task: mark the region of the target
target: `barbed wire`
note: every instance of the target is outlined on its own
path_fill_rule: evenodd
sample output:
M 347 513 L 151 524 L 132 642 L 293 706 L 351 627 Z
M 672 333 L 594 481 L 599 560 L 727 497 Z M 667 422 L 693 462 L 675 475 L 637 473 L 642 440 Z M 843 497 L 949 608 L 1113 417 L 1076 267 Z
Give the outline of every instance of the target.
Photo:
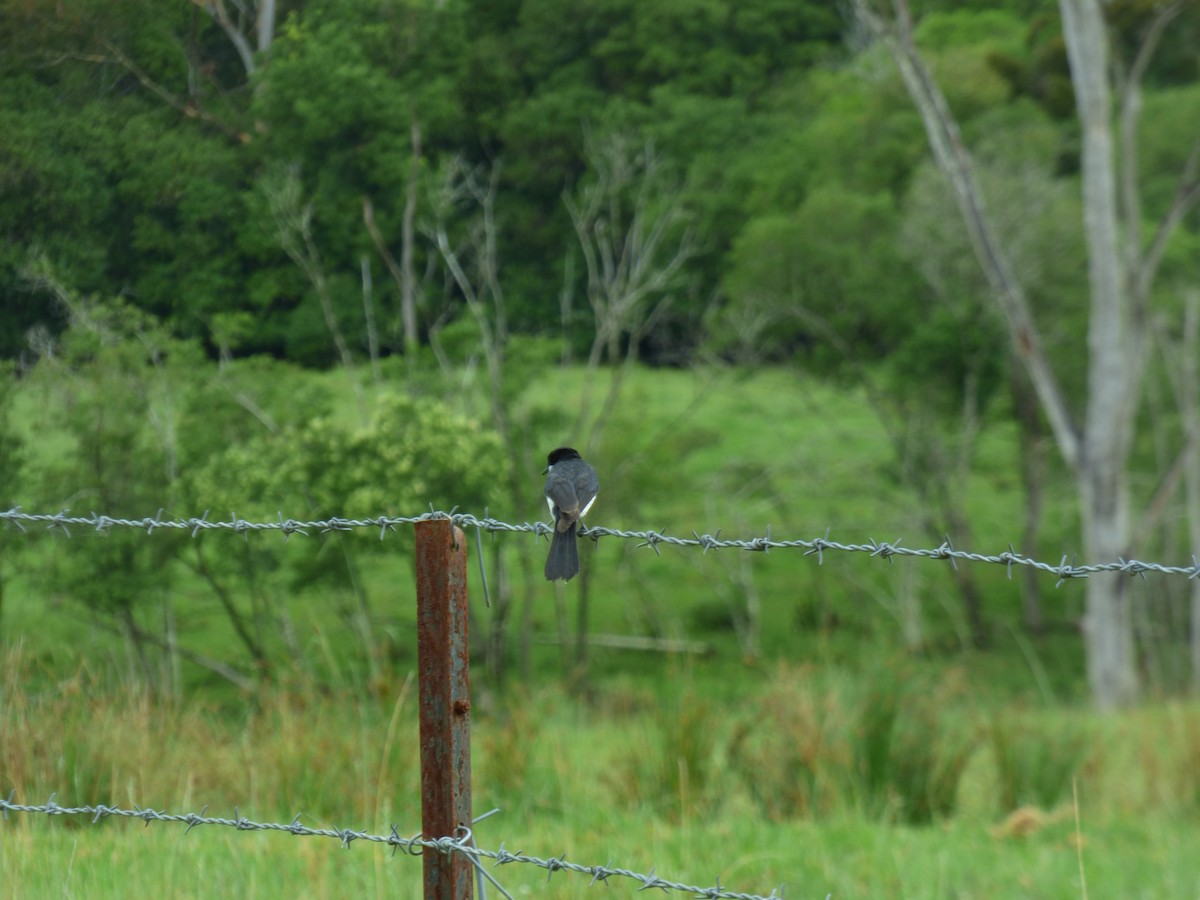
M 921 558 L 948 561 L 956 568 L 959 560 L 1005 566 L 1010 579 L 1014 565 L 1028 567 L 1057 576 L 1057 584 L 1105 571 L 1142 576 L 1149 572 L 1166 575 L 1183 575 L 1190 579 L 1200 578 L 1200 561 L 1194 553 L 1190 567 L 1122 559 L 1076 566 L 1065 554 L 1057 565 L 1027 557 L 1012 548 L 993 555 L 955 549 L 949 537 L 937 548 L 914 548 L 902 546 L 901 539 L 848 544 L 830 540 L 828 528 L 824 536 L 811 539 L 773 539 L 769 525 L 764 536 L 745 539 L 720 539 L 721 529 L 714 534 L 692 532 L 692 537 L 680 537 L 653 530 L 626 530 L 583 525 L 579 534 L 597 540 L 607 537 L 638 541 L 658 554 L 662 545 L 708 550 L 733 549 L 756 552 L 785 549 L 799 549 L 823 563 L 825 552 L 862 553 L 892 561 L 897 557 Z M 208 510 L 200 517 L 164 519 L 160 510 L 157 516 L 137 519 L 119 518 L 93 512 L 87 516 L 71 516 L 68 511 L 50 514 L 25 513 L 18 506 L 0 513 L 0 520 L 24 531 L 24 525 L 41 525 L 70 535 L 72 526 L 104 533 L 117 528 L 144 530 L 147 534 L 169 530 L 190 532 L 192 539 L 207 531 L 231 531 L 247 537 L 250 532 L 279 531 L 286 540 L 297 534 L 344 532 L 366 529 L 378 530 L 381 540 L 399 526 L 434 520 L 450 520 L 455 526 L 489 532 L 532 533 L 535 537 L 550 536 L 554 529 L 545 522 L 513 524 L 489 517 L 479 518 L 469 513 L 433 511 L 414 516 L 388 516 L 299 520 L 278 515 L 276 520 L 251 521 L 232 514 L 229 520 L 208 520 Z
M 546 870 L 548 879 L 560 871 L 590 876 L 592 886 L 618 877 L 640 883 L 639 891 L 651 889 L 686 894 L 707 900 L 782 900 L 784 894 L 782 885 L 765 895 L 734 891 L 721 886 L 719 879 L 709 888 L 665 879 L 657 875 L 652 867 L 647 874 L 608 865 L 582 865 L 566 860 L 565 856 L 542 858 L 505 850 L 503 843 L 495 850 L 476 848 L 472 829 L 460 826 L 456 837 L 426 838 L 419 835 L 404 837 L 393 824 L 388 834 L 377 834 L 349 829 L 330 829 L 314 828 L 301 824 L 299 813 L 289 823 L 257 822 L 241 816 L 235 807 L 233 819 L 207 816 L 207 805 L 198 813 L 169 813 L 138 807 L 127 809 L 102 804 L 66 807 L 56 804 L 53 794 L 44 804 L 14 804 L 11 793 L 8 799 L 0 798 L 0 820 L 7 821 L 9 813 L 40 813 L 50 816 L 72 815 L 91 816 L 93 824 L 109 816 L 142 819 L 148 828 L 150 822 L 173 822 L 186 824 L 185 834 L 201 824 L 230 827 L 240 831 L 277 831 L 305 837 L 321 837 L 339 840 L 344 849 L 359 840 L 386 845 L 413 857 L 428 849 L 448 854 L 457 853 L 468 859 L 477 872 L 510 900 L 512 896 L 483 865 L 486 860 L 494 865 L 527 864 Z M 493 814 L 488 813 L 475 819 L 472 825 Z

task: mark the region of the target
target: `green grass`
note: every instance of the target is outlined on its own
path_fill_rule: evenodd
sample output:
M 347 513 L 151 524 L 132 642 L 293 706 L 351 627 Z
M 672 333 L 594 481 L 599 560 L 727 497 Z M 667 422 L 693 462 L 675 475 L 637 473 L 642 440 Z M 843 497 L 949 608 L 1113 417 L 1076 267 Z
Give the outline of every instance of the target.
M 473 722 L 475 810 L 502 809 L 477 828 L 478 846 L 620 867 L 704 886 L 714 882 L 763 895 L 786 881 L 788 896 L 1080 897 L 1079 850 L 1093 896 L 1194 897 L 1200 838 L 1195 774 L 1200 707 L 1156 705 L 1116 720 L 1062 711 L 1055 715 L 1012 712 L 1028 740 L 1055 741 L 1060 727 L 1088 727 L 1094 738 L 1072 774 L 1078 787 L 1081 842 L 1077 837 L 1072 792 L 1052 806 L 1005 809 L 997 758 L 983 734 L 987 724 L 952 679 L 934 691 L 945 719 L 981 734 L 956 782 L 954 811 L 922 826 L 906 824 L 899 808 L 871 802 L 855 758 L 858 682 L 820 677 L 808 669 L 779 669 L 765 688 L 736 707 L 707 700 L 686 684 L 672 700 L 613 691 L 590 709 L 552 689 L 511 699 L 502 706 L 482 705 Z M 419 830 L 415 713 L 412 694 L 401 689 L 395 701 L 297 690 L 265 690 L 239 717 L 218 714 L 198 702 L 179 706 L 103 691 L 83 673 L 58 695 L 31 698 L 10 690 L 26 663 L 9 654 L 0 725 L 0 777 L 20 783 L 18 802 L 41 802 L 55 789 L 60 805 L 91 801 L 185 813 L 207 806 L 209 815 L 286 822 L 298 811 L 307 825 L 409 834 Z M 0 897 L 60 895 L 283 896 L 419 896 L 420 862 L 360 843 L 344 851 L 335 840 L 201 827 L 184 836 L 181 824 L 12 816 L 0 829 Z M 515 864 L 494 871 L 509 891 L 588 897 L 587 878 L 561 872 L 547 889 L 545 872 Z M 797 795 L 765 795 L 755 786 L 786 787 L 798 756 L 807 757 L 823 796 L 819 803 L 786 807 Z M 62 768 L 70 757 L 77 786 Z
M 784 882 L 787 897 L 905 897 L 1061 898 L 1082 896 L 1073 822 L 1058 822 L 1027 838 L 997 838 L 979 826 L 958 824 L 936 829 L 891 828 L 854 820 L 787 823 L 757 829 L 750 825 L 699 824 L 680 828 L 626 815 L 607 820 L 603 833 L 570 832 L 560 823 L 517 826 L 503 820 L 478 840 L 494 847 L 501 836 L 509 847 L 539 848 L 582 864 L 617 865 L 707 887 L 719 877 L 723 887 L 765 895 Z M 0 897 L 89 896 L 243 897 L 248 898 L 369 896 L 399 898 L 420 898 L 421 860 L 360 843 L 345 851 L 333 840 L 199 828 L 184 836 L 182 826 L 127 823 L 69 829 L 57 823 L 9 824 L 0 843 Z M 1083 859 L 1090 896 L 1195 897 L 1200 884 L 1195 865 L 1200 838 L 1165 821 L 1141 820 L 1122 826 L 1094 826 L 1083 820 Z M 593 897 L 603 887 L 588 887 L 588 877 L 561 872 L 548 879 L 544 869 L 511 864 L 491 871 L 513 896 Z M 606 893 L 633 897 L 637 883 L 612 879 Z
M 475 810 L 504 809 L 479 829 L 478 844 L 656 872 L 665 878 L 763 893 L 786 881 L 789 896 L 1080 897 L 1079 850 L 1092 896 L 1196 896 L 1200 849 L 1200 709 L 1169 703 L 1102 719 L 1087 713 L 1081 641 L 1073 625 L 1083 598 L 1079 584 L 1044 585 L 1047 616 L 1060 626 L 1037 638 L 1019 632 L 1019 586 L 999 567 L 976 566 L 994 643 L 986 652 L 966 650 L 964 619 L 945 563 L 827 553 L 823 563 L 794 551 L 708 553 L 607 540 L 582 548 L 592 564 L 588 611 L 592 632 L 693 638 L 712 648 L 702 657 L 591 649 L 586 679 L 564 682 L 559 647 L 534 644 L 531 681 L 518 679 L 515 654 L 503 685 L 473 670 Z M 356 536 L 376 647 L 368 660 L 352 618 L 357 602 L 345 585 L 307 588 L 289 583 L 289 572 L 323 548 L 320 537 L 205 535 L 199 539 L 221 553 L 260 553 L 263 637 L 277 662 L 269 683 L 248 696 L 172 654 L 149 653 L 148 665 L 168 690 L 154 697 L 142 685 L 137 655 L 125 639 L 97 628 L 72 599 L 42 591 L 39 570 L 102 535 L 0 534 L 5 580 L 0 631 L 0 790 L 26 802 L 135 804 L 287 822 L 299 811 L 308 825 L 416 832 L 419 822 L 414 690 L 415 632 L 411 562 L 402 544 Z M 593 524 L 739 537 L 814 537 L 935 547 L 942 535 L 921 532 L 915 497 L 897 483 L 884 433 L 860 395 L 782 371 L 634 372 L 596 458 L 603 482 Z M 0 897 L 57 895 L 418 896 L 421 863 L 371 847 L 278 835 L 112 821 L 96 825 L 17 815 L 0 827 Z M 975 551 L 999 552 L 1018 536 L 1021 504 L 1012 432 L 1000 426 L 985 431 L 966 499 Z M 164 572 L 163 601 L 140 611 L 142 627 L 160 632 L 171 620 L 189 649 L 246 664 L 212 593 L 180 568 Z M 586 879 L 507 866 L 495 873 L 515 895 L 591 896 Z M 1052 562 L 1076 546 L 1071 499 L 1061 481 L 1049 495 L 1044 542 Z M 531 544 L 535 566 L 530 617 L 536 637 L 557 632 L 556 592 L 537 577 L 544 547 Z M 751 593 L 762 602 L 758 653 L 751 653 L 735 622 Z M 477 634 L 489 623 L 470 532 L 469 580 Z M 501 536 L 514 597 L 524 597 L 514 536 Z M 912 599 L 920 610 L 920 642 L 905 648 L 901 617 Z M 538 441 L 548 449 L 569 438 L 565 412 Z M 582 374 L 566 371 L 555 390 L 578 397 Z M 1077 842 L 1071 800 L 1078 786 L 1083 842 Z M 527 402 L 549 406 L 548 386 L 536 384 Z M 529 489 L 536 505 L 542 479 L 530 470 Z M 573 628 L 574 586 L 562 595 Z M 489 514 L 516 518 L 499 502 Z
M 636 371 L 628 379 L 622 413 L 609 425 L 599 458 L 603 490 L 591 519 L 600 526 L 663 529 L 674 535 L 720 531 L 724 538 L 776 537 L 829 537 L 846 543 L 901 539 L 906 546 L 937 546 L 943 535 L 923 533 L 916 519 L 917 500 L 888 474 L 892 454 L 870 409 L 859 395 L 776 369 L 757 373 Z M 592 631 L 698 636 L 714 645 L 717 686 L 741 681 L 744 650 L 732 632 L 731 607 L 741 608 L 748 589 L 762 597 L 762 658 L 814 658 L 853 665 L 864 641 L 895 643 L 904 592 L 919 597 L 925 653 L 958 653 L 966 628 L 944 564 L 899 559 L 893 563 L 829 552 L 822 563 L 795 550 L 748 556 L 738 551 L 706 553 L 663 546 L 659 554 L 612 539 L 584 548 L 595 574 L 589 605 Z M 67 597 L 49 596 L 39 588 L 39 574 L 52 559 L 63 560 L 77 547 L 106 538 L 92 534 L 26 536 L 11 532 L 0 535 L 0 553 L 21 554 L 20 566 L 10 566 L 1 630 L 26 641 L 29 650 L 52 670 L 69 663 L 82 646 L 90 659 L 109 657 L 117 668 L 127 666 L 127 648 L 117 639 L 94 631 Z M 320 537 L 284 542 L 269 534 L 254 536 L 252 549 L 282 566 L 280 577 L 263 576 L 275 615 L 289 619 L 307 657 L 352 668 L 362 649 L 345 613 L 356 605 L 346 586 L 299 592 L 281 577 L 320 550 Z M 999 553 L 1016 537 L 1020 506 L 1011 433 L 998 427 L 985 433 L 979 454 L 986 463 L 971 483 L 972 549 Z M 365 586 L 380 629 L 397 637 L 391 644 L 403 660 L 412 623 L 412 566 L 407 552 L 376 555 L 377 538 L 362 533 L 352 540 L 359 549 Z M 230 655 L 230 632 L 212 592 L 183 570 L 163 573 L 174 615 L 191 648 L 226 660 Z M 1019 592 L 1000 567 L 975 566 L 1000 643 L 1012 644 L 1004 625 L 1016 623 Z M 1058 647 L 1078 646 L 1078 638 L 1054 638 L 1034 647 L 1068 696 L 1078 696 L 1079 653 Z M 557 630 L 551 590 L 537 575 L 543 548 L 534 546 L 534 629 L 544 636 Z M 633 666 L 649 675 L 661 669 L 662 660 L 596 652 L 594 674 L 602 679 Z M 999 656 L 1017 677 L 1004 680 L 1022 693 L 1032 688 L 1025 656 L 1004 650 Z M 1082 590 L 1075 584 L 1047 597 L 1051 620 L 1067 612 L 1058 599 L 1077 604 Z M 200 540 L 211 550 L 240 554 L 245 548 L 234 535 L 205 535 Z M 525 590 L 512 555 L 517 538 L 501 535 L 515 597 Z M 535 671 L 556 675 L 558 650 L 543 646 L 535 652 Z M 568 371 L 560 376 L 565 396 L 578 395 L 582 373 Z M 655 448 L 674 434 L 686 440 L 665 459 L 655 455 Z M 541 444 L 548 447 L 570 437 L 548 424 Z M 1055 558 L 1076 544 L 1067 531 L 1048 556 Z M 211 685 L 210 677 L 187 666 L 187 684 Z M 488 511 L 499 518 L 517 519 L 500 498 Z M 469 568 L 473 598 L 482 596 L 474 557 Z M 162 627 L 162 610 L 146 609 L 145 625 Z M 530 495 L 538 497 L 542 480 L 535 469 L 528 474 Z M 1066 497 L 1051 494 L 1049 513 L 1070 505 Z M 328 377 L 331 389 L 347 389 L 336 372 Z M 529 403 L 549 403 L 534 386 Z M 346 510 L 347 514 L 375 514 L 376 510 Z

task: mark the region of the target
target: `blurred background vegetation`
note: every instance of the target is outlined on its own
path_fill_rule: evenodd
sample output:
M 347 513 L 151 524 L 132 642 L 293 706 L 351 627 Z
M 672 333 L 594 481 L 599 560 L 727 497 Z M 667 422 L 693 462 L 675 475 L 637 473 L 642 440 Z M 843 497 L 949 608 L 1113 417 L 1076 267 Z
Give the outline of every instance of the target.
M 1073 473 L 1060 458 L 901 75 L 849 6 L 832 2 L 357 0 L 3 1 L 0 12 L 0 503 L 33 511 L 262 519 L 419 513 L 452 508 L 517 522 L 544 517 L 540 472 L 552 447 L 574 444 L 601 472 L 595 524 L 677 533 L 880 540 L 1070 560 L 1083 552 Z M 942 823 L 965 860 L 1045 834 L 1047 857 L 995 853 L 996 872 L 1019 865 L 1052 897 L 1077 876 L 1073 788 L 1085 784 L 1100 843 L 1136 836 L 1135 864 L 1107 872 L 1114 887 L 1156 874 L 1192 897 L 1183 861 L 1199 850 L 1195 764 L 1200 604 L 1186 579 L 1133 580 L 1130 607 L 1144 707 L 1109 718 L 1089 715 L 1081 587 L 1031 572 L 917 561 L 646 549 L 608 540 L 584 548 L 584 573 L 563 590 L 540 579 L 544 543 L 487 535 L 470 565 L 478 779 L 513 810 L 504 835 L 593 831 L 581 848 L 605 857 L 604 831 L 647 817 L 705 842 L 764 840 L 753 823 L 839 822 L 811 875 L 824 890 L 870 891 L 874 855 L 843 871 L 835 860 L 876 840 L 889 868 L 898 830 Z M 260 803 L 269 818 L 304 808 L 332 819 L 408 820 L 417 808 L 405 705 L 415 661 L 411 534 L 249 535 L 31 534 L 0 532 L 0 790 L 75 802 Z M 1089 284 L 1075 95 L 1056 3 L 913 3 L 914 37 L 971 151 L 979 185 L 1068 401 L 1086 399 Z M 1163 247 L 1128 479 L 1146 513 L 1130 553 L 1187 565 L 1200 493 L 1191 489 L 1195 447 L 1198 216 L 1187 207 Z M 1180 3 L 1138 78 L 1137 213 L 1125 227 L 1150 233 L 1196 182 L 1200 8 Z M 1106 5 L 1117 67 L 1132 63 L 1165 4 L 1125 0 Z M 906 894 L 939 896 L 934 870 L 968 891 L 971 870 L 945 872 L 932 851 L 912 861 Z M 49 860 L 0 844 L 0 866 L 58 890 Z M 778 847 L 745 873 L 784 881 L 793 861 Z M 315 739 L 341 775 L 316 775 L 302 748 Z M 589 771 L 580 801 L 565 759 Z M 686 846 L 667 851 L 677 868 L 695 864 Z M 159 746 L 157 720 L 184 737 Z M 652 650 L 614 647 L 632 634 Z

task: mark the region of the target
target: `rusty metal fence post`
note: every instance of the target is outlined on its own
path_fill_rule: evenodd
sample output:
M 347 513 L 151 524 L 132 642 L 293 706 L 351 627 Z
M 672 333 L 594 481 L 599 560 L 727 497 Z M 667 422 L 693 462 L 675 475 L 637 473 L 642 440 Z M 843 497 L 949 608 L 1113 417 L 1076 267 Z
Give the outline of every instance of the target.
M 465 536 L 451 521 L 439 519 L 415 523 L 416 561 L 422 808 L 422 828 L 425 838 L 454 837 L 458 826 L 471 824 L 469 657 Z M 471 864 L 465 855 L 427 850 L 423 853 L 424 900 L 469 900 L 473 897 Z

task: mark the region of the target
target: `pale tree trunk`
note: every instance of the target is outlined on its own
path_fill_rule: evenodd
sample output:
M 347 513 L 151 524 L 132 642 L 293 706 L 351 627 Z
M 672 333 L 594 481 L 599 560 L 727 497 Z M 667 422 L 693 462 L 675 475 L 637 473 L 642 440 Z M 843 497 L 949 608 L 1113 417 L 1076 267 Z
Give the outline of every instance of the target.
M 1186 298 L 1184 334 L 1181 373 L 1181 395 L 1182 419 L 1188 439 L 1184 468 L 1185 490 L 1185 505 L 1190 546 L 1200 549 L 1200 382 L 1200 366 L 1196 357 L 1200 350 L 1200 291 L 1192 290 Z M 1190 651 L 1192 691 L 1200 691 L 1200 579 L 1193 579 L 1189 581 L 1190 599 Z
M 401 309 L 404 334 L 405 353 L 411 367 L 413 363 L 418 343 L 417 320 L 417 280 L 415 274 L 414 251 L 415 221 L 418 202 L 418 184 L 422 150 L 421 127 L 414 115 L 411 124 L 411 153 L 402 224 L 401 275 Z
M 1022 554 L 1037 559 L 1037 538 L 1041 524 L 1046 473 L 1047 447 L 1038 405 L 1024 372 L 1019 366 L 1013 365 L 1010 378 L 1015 417 L 1017 421 L 1021 476 L 1025 494 L 1025 519 L 1020 547 Z M 1022 626 L 1029 632 L 1039 634 L 1045 631 L 1045 618 L 1041 597 L 1042 573 L 1031 567 L 1024 567 L 1022 571 Z
M 259 5 L 257 25 L 257 35 L 258 51 L 263 54 L 270 49 L 273 39 L 276 17 L 276 0 L 261 0 Z
M 1087 342 L 1088 348 L 1087 402 L 1083 427 L 1083 450 L 1077 471 L 1085 552 L 1091 560 L 1113 560 L 1129 554 L 1130 518 L 1127 470 L 1141 381 L 1142 355 L 1141 316 L 1135 318 L 1118 227 L 1120 215 L 1116 182 L 1107 32 L 1099 0 L 1061 0 L 1060 7 L 1082 133 L 1082 183 L 1085 237 L 1088 249 L 1090 300 Z M 1094 698 L 1100 707 L 1113 707 L 1133 700 L 1139 691 L 1129 604 L 1129 579 L 1117 574 L 1093 575 L 1088 581 L 1085 632 L 1088 677 Z
M 312 231 L 313 211 L 311 202 L 304 201 L 298 166 L 288 166 L 264 178 L 261 183 L 275 225 L 280 246 L 310 281 L 317 299 L 336 351 L 356 397 L 360 419 L 364 424 L 367 420 L 367 407 L 361 383 L 355 369 L 353 355 L 338 321 L 328 281 Z
M 895 20 L 886 23 L 866 0 L 854 0 L 858 21 L 886 44 L 923 119 L 934 156 L 951 183 L 973 247 L 1009 329 L 1016 353 L 1029 375 L 1062 456 L 1075 473 L 1082 521 L 1084 550 L 1090 560 L 1110 562 L 1129 553 L 1132 529 L 1127 472 L 1144 367 L 1146 307 L 1163 250 L 1182 218 L 1200 198 L 1196 172 L 1200 165 L 1200 142 L 1187 163 L 1176 198 L 1148 245 L 1142 247 L 1136 166 L 1136 130 L 1140 106 L 1139 83 L 1168 22 L 1182 10 L 1181 2 L 1166 4 L 1155 11 L 1121 91 L 1121 195 L 1118 191 L 1108 35 L 1099 0 L 1059 0 L 1082 133 L 1082 185 L 1091 297 L 1087 343 L 1087 399 L 1080 428 L 1067 406 L 1032 319 L 1027 297 L 992 226 L 970 159 L 949 107 L 914 45 L 908 8 L 904 0 L 894 0 Z M 1139 690 L 1127 578 L 1116 574 L 1091 576 L 1087 582 L 1087 610 L 1084 630 L 1089 683 L 1095 703 L 1106 710 L 1134 700 Z M 1124 213 L 1124 242 L 1119 228 Z
M 417 307 L 421 302 L 421 285 L 416 275 L 415 254 L 416 219 L 418 207 L 418 186 L 422 149 L 420 124 L 414 116 L 411 125 L 411 151 L 408 181 L 405 192 L 405 202 L 401 225 L 401 250 L 399 262 L 395 259 L 375 221 L 373 203 L 369 197 L 363 196 L 363 210 L 364 224 L 398 289 L 403 332 L 404 350 L 411 372 L 414 366 L 418 343 Z
M 380 349 L 373 293 L 373 281 L 369 256 L 365 253 L 360 256 L 360 265 L 364 311 L 364 318 L 367 331 L 368 349 L 373 383 L 377 386 L 381 385 L 383 381 L 382 372 L 380 364 Z
M 276 0 L 260 0 L 256 9 L 235 2 L 233 14 L 223 0 L 191 0 L 196 5 L 203 9 L 222 29 L 237 53 L 247 76 L 253 75 L 257 68 L 255 54 L 268 51 L 273 41 L 276 18 Z M 249 33 L 253 29 L 255 44 L 251 43 Z M 252 14 L 255 21 L 249 21 Z

